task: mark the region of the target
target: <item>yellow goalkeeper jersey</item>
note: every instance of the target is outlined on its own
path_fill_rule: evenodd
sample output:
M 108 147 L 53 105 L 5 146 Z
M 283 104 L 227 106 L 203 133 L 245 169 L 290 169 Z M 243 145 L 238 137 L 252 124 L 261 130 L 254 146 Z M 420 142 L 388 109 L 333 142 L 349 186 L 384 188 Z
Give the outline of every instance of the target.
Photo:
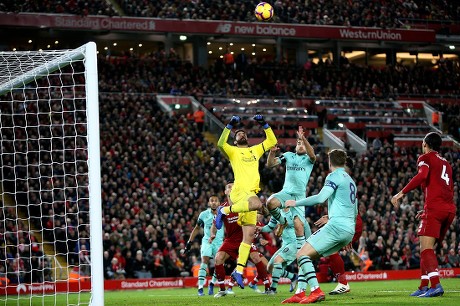
M 267 138 L 263 142 L 256 145 L 245 148 L 240 148 L 236 146 L 230 145 L 227 142 L 230 131 L 228 128 L 224 128 L 217 144 L 219 148 L 228 158 L 231 164 L 234 175 L 234 182 L 233 189 L 237 190 L 239 189 L 248 191 L 252 191 L 256 193 L 260 190 L 259 160 L 263 155 L 267 151 L 271 148 L 276 145 L 277 141 L 272 129 L 270 127 L 264 130 Z

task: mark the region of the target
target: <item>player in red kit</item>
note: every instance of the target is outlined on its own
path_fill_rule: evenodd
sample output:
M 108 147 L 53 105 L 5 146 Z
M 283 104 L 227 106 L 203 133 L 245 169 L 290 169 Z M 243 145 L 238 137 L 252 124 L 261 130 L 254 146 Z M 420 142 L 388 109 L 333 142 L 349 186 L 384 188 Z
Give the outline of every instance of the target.
M 222 218 L 225 230 L 225 238 L 215 257 L 215 272 L 220 289 L 220 291 L 214 295 L 215 298 L 219 298 L 228 294 L 225 288 L 225 271 L 224 264 L 227 259 L 232 259 L 236 261 L 240 244 L 243 239 L 243 232 L 241 227 L 238 223 L 238 213 L 230 213 Z M 270 286 L 265 263 L 262 261 L 261 256 L 256 247 L 251 246 L 249 258 L 256 266 L 258 275 L 258 277 L 267 282 L 266 286 L 267 290 Z M 226 185 L 225 192 L 227 196 L 227 202 L 222 203 L 222 206 L 230 206 L 229 199 L 229 195 L 234 184 L 230 183 Z M 214 223 L 211 229 L 211 240 L 217 230 Z
M 391 198 L 391 202 L 395 208 L 399 208 L 399 201 L 405 194 L 421 185 L 425 198 L 424 209 L 422 213 L 416 214 L 420 221 L 418 232 L 420 242 L 421 260 L 420 264 L 421 272 L 421 283 L 418 289 L 410 295 L 412 296 L 425 297 L 434 297 L 443 295 L 444 291 L 440 283 L 437 258 L 434 249 L 435 243 L 443 240 L 455 216 L 456 208 L 453 199 L 454 190 L 453 183 L 452 168 L 448 161 L 439 155 L 438 151 L 442 144 L 442 138 L 438 133 L 432 132 L 426 135 L 422 143 L 422 150 L 423 154 L 417 160 L 418 172 L 402 190 Z

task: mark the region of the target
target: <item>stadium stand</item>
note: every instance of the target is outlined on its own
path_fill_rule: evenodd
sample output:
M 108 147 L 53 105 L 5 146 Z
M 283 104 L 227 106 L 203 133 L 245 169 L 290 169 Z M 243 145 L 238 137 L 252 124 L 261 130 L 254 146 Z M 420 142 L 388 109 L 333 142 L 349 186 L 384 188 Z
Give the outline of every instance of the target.
M 106 15 L 110 16 L 117 15 L 112 5 L 109 5 L 109 2 L 105 1 L 89 0 L 70 0 L 66 1 L 62 0 L 50 0 L 40 1 L 26 0 L 21 2 L 11 1 L 5 1 L 0 4 L 0 11 L 19 13 L 30 13 L 35 12 L 42 13 L 65 14 L 71 14 L 84 16 L 89 15 Z
M 451 2 L 443 0 L 429 1 L 421 0 L 399 1 L 388 1 L 366 0 L 354 1 L 352 5 L 346 1 L 311 1 L 306 7 L 304 1 L 298 0 L 278 1 L 273 2 L 275 13 L 274 22 L 342 26 L 378 27 L 385 28 L 424 28 L 433 29 L 442 34 L 447 35 L 459 33 L 460 29 L 456 21 L 460 20 L 460 9 Z M 246 0 L 242 1 L 168 1 L 164 0 L 147 2 L 138 0 L 134 1 L 125 0 L 113 1 L 90 1 L 76 0 L 66 1 L 57 0 L 53 1 L 24 1 L 20 2 L 8 1 L 0 3 L 0 11 L 11 12 L 29 12 L 86 15 L 128 16 L 161 18 L 215 20 L 244 21 L 256 21 L 251 9 L 254 3 Z

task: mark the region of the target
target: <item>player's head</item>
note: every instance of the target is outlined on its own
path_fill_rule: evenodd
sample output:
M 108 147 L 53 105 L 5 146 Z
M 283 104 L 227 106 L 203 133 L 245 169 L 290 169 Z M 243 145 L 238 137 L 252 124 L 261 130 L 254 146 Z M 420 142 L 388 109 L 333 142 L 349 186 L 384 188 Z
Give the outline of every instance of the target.
M 441 148 L 442 142 L 442 140 L 441 135 L 435 132 L 429 132 L 425 137 L 422 143 L 422 149 L 424 153 L 426 153 L 432 150 L 437 151 Z
M 295 150 L 298 155 L 303 155 L 307 153 L 305 144 L 302 139 L 297 139 L 296 147 Z
M 344 150 L 338 149 L 333 149 L 335 150 L 331 150 L 328 154 L 329 158 L 329 166 L 330 168 L 335 167 L 335 168 L 340 167 L 344 167 L 346 162 L 347 156 L 346 152 Z
M 242 146 L 246 146 L 248 145 L 248 141 L 246 132 L 244 130 L 240 129 L 239 129 L 235 131 L 234 138 L 234 144 L 237 145 Z
M 345 164 L 345 169 L 349 175 L 350 174 L 351 174 L 353 170 L 354 164 L 353 160 L 349 157 L 347 156 Z
M 219 198 L 216 196 L 211 196 L 208 201 L 208 202 L 209 207 L 213 210 L 216 210 L 219 205 L 220 205 Z

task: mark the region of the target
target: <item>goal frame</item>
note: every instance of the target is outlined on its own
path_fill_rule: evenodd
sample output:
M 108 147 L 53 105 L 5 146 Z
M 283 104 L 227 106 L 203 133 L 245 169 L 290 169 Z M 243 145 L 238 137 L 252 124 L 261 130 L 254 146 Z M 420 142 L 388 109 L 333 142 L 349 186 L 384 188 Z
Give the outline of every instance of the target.
M 68 65 L 73 61 L 84 59 L 85 71 L 85 78 L 87 129 L 88 153 L 89 210 L 90 230 L 91 280 L 90 305 L 104 305 L 104 288 L 102 230 L 102 216 L 100 152 L 99 113 L 98 84 L 97 61 L 97 50 L 95 42 L 89 42 L 86 44 L 73 50 L 69 50 L 64 54 L 46 63 L 32 69 L 28 72 L 15 77 L 8 81 L 0 85 L 0 95 L 29 83 L 38 75 L 45 75 Z

